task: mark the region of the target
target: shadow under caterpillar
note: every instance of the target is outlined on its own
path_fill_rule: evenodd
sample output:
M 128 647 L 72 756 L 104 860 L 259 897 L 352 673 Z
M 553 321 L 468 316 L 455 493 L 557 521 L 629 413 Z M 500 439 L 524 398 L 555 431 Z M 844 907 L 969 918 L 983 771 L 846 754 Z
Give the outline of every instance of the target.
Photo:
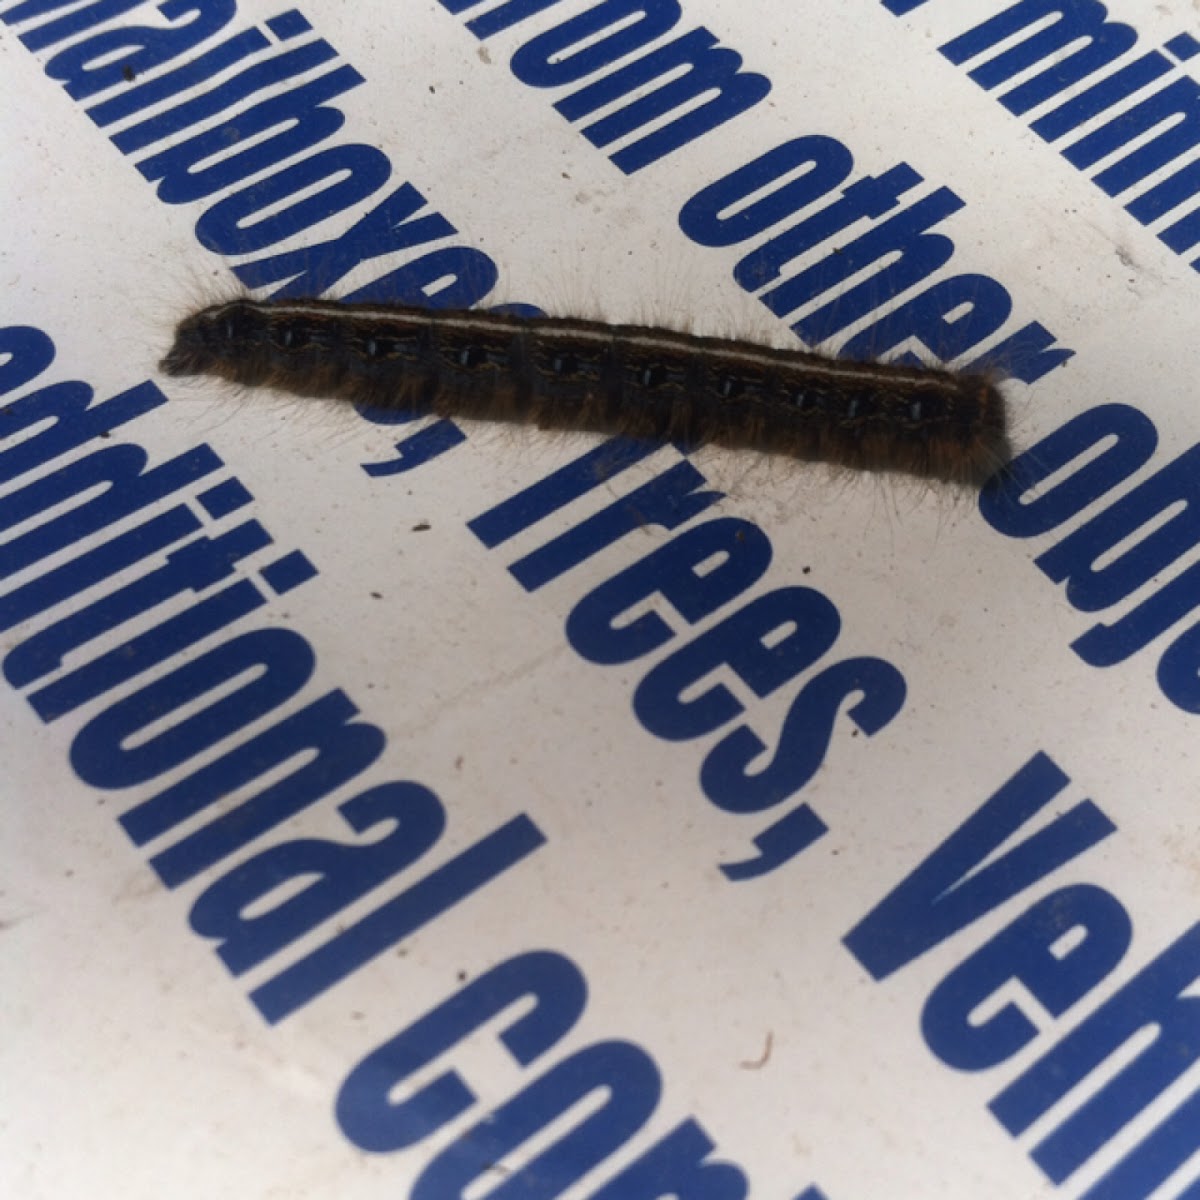
M 344 399 L 365 405 L 479 420 L 528 423 L 541 427 L 742 448 L 873 472 L 892 472 L 977 487 L 1010 459 L 1004 398 L 986 376 L 935 369 L 830 359 L 819 355 L 655 328 L 583 320 L 319 300 L 261 301 L 237 299 L 204 308 L 181 321 L 161 368 L 170 376 L 208 374 L 246 386 L 269 386 L 301 395 Z

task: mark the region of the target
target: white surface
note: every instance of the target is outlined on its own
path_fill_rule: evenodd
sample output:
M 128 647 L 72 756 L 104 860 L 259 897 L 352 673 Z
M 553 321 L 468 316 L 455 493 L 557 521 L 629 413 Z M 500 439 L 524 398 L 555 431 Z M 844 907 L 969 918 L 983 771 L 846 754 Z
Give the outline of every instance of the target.
M 511 541 L 488 551 L 466 523 L 588 450 L 587 438 L 473 427 L 466 443 L 408 474 L 371 478 L 362 469 L 420 426 L 374 426 L 349 413 L 164 380 L 155 369 L 177 316 L 232 282 L 191 232 L 204 204 L 168 206 L 55 82 L 9 28 L 0 27 L 4 321 L 45 329 L 58 353 L 43 382 L 85 380 L 104 399 L 151 378 L 171 401 L 113 434 L 146 447 L 153 464 L 207 441 L 255 497 L 236 519 L 259 519 L 276 541 L 256 566 L 299 548 L 321 573 L 212 640 L 267 625 L 297 631 L 315 648 L 317 671 L 289 710 L 340 687 L 388 740 L 379 761 L 353 782 L 174 892 L 163 888 L 146 861 L 172 839 L 136 848 L 115 818 L 165 784 L 105 791 L 77 779 L 68 757 L 75 735 L 135 682 L 46 726 L 13 688 L 0 690 L 4 795 L 0 1191 L 17 1197 L 399 1196 L 474 1123 L 565 1057 L 606 1038 L 635 1042 L 658 1065 L 663 1093 L 650 1123 L 564 1195 L 587 1196 L 690 1115 L 747 1178 L 753 1196 L 966 1198 L 1080 1196 L 1189 1095 L 1189 1074 L 1059 1188 L 1028 1156 L 1071 1110 L 1071 1101 L 1018 1140 L 986 1108 L 1006 1085 L 1188 928 L 1198 912 L 1193 715 L 1169 703 L 1154 680 L 1158 654 L 1186 624 L 1125 663 L 1102 671 L 1084 665 L 1069 643 L 1112 613 L 1077 612 L 1031 562 L 1062 535 L 1010 540 L 987 525 L 972 499 L 704 450 L 694 461 L 725 498 L 704 513 L 756 522 L 775 548 L 770 571 L 747 595 L 793 584 L 820 589 L 839 609 L 842 633 L 824 661 L 869 654 L 894 664 L 908 685 L 903 711 L 870 739 L 840 714 L 822 768 L 801 794 L 762 814 L 723 814 L 704 798 L 697 774 L 714 737 L 670 744 L 640 727 L 630 706 L 638 681 L 691 631 L 643 661 L 601 668 L 576 656 L 563 624 L 582 596 L 674 535 L 643 528 L 537 591 L 522 591 L 506 567 L 679 460 L 668 447 Z M 950 222 L 955 270 L 992 274 L 1015 298 L 1006 332 L 1041 320 L 1076 357 L 1031 387 L 1010 385 L 1019 450 L 1101 401 L 1141 407 L 1159 429 L 1159 449 L 1140 480 L 1193 443 L 1197 274 L 936 51 L 1001 4 L 932 2 L 899 19 L 875 3 L 687 4 L 680 29 L 704 25 L 774 84 L 766 101 L 659 164 L 625 176 L 551 107 L 561 93 L 524 87 L 506 65 L 530 34 L 564 19 L 551 11 L 482 44 L 435 2 L 372 7 L 310 0 L 305 17 L 367 81 L 334 102 L 347 116 L 337 141 L 377 144 L 431 205 L 500 265 L 498 298 L 779 337 L 780 329 L 729 277 L 740 251 L 691 246 L 677 225 L 678 208 L 700 188 L 789 137 L 820 132 L 852 149 L 856 178 L 904 161 L 966 201 Z M 187 924 L 194 899 L 252 851 L 293 838 L 348 837 L 335 806 L 375 782 L 417 780 L 443 801 L 448 830 L 426 858 L 257 971 L 235 979 Z M 404 1152 L 364 1153 L 342 1133 L 333 1111 L 341 1084 L 362 1057 L 506 958 L 536 948 L 566 955 L 588 979 L 588 1006 L 574 1029 L 528 1068 L 515 1065 L 490 1032 L 455 1047 L 415 1082 L 456 1069 L 480 1096 L 470 1113 Z M 1090 796 L 1119 828 L 1113 836 L 880 982 L 873 982 L 841 939 L 1039 749 L 1072 779 L 1029 830 Z M 945 1067 L 921 1038 L 921 1007 L 947 973 L 1042 895 L 1077 881 L 1107 888 L 1132 916 L 1134 941 L 1120 965 L 1058 1020 L 1012 984 L 1008 988 L 1043 1032 L 1016 1057 L 975 1074 Z M 534 820 L 547 843 L 511 870 L 274 1026 L 247 1001 L 248 992 L 316 943 L 520 812 Z M 805 800 L 830 832 L 763 879 L 731 884 L 716 868 L 750 856 L 753 836 Z M 553 1172 L 531 1183 L 528 1148 L 484 1176 L 471 1198 L 560 1195 Z M 1152 48 L 1196 22 L 1190 4 L 1110 6 Z M 722 671 L 769 743 L 799 685 L 760 701 Z M 44 616 L 3 634 L 4 653 L 51 621 Z M 120 643 L 149 622 L 106 636 L 67 666 Z M 271 6 L 244 4 L 235 29 L 276 15 Z M 1154 1196 L 1181 1195 L 1195 1163 Z

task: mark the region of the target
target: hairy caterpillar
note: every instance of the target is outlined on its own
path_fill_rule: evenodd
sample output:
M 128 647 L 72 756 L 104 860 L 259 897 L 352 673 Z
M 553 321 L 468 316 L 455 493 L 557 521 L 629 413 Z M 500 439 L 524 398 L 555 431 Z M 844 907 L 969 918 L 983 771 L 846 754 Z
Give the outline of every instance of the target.
M 242 384 L 438 415 L 751 449 L 868 471 L 889 471 L 977 487 L 1010 458 L 1004 399 L 987 377 L 935 369 L 828 359 L 814 354 L 660 329 L 567 318 L 521 317 L 478 310 L 445 310 L 318 300 L 268 301 L 238 299 L 204 308 L 181 321 L 161 369 L 171 375 L 209 374 Z

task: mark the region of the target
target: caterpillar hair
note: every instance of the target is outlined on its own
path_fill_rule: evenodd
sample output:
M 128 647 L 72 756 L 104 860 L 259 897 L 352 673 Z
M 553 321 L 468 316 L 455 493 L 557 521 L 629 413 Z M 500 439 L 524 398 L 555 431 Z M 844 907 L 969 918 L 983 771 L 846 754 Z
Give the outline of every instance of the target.
M 584 320 L 317 300 L 261 301 L 237 299 L 204 308 L 181 321 L 161 368 L 172 376 L 206 374 L 248 386 L 269 386 L 301 395 L 338 398 L 366 405 L 454 417 L 740 448 L 871 472 L 892 472 L 977 487 L 1010 459 L 1004 398 L 986 376 L 938 369 L 831 359 L 815 354 L 661 329 Z

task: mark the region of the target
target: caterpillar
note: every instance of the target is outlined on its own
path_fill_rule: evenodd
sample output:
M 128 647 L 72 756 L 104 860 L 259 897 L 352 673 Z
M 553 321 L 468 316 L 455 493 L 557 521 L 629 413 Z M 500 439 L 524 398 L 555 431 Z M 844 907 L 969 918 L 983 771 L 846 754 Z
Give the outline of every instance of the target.
M 811 353 L 655 328 L 570 318 L 525 317 L 479 310 L 445 310 L 312 299 L 263 301 L 242 298 L 208 306 L 182 319 L 160 368 L 170 376 L 208 374 L 245 386 L 269 386 L 305 396 L 325 396 L 373 406 L 455 417 L 748 449 L 871 472 L 890 472 L 978 487 L 1010 459 L 1004 398 L 987 376 L 930 368 L 832 359 Z

